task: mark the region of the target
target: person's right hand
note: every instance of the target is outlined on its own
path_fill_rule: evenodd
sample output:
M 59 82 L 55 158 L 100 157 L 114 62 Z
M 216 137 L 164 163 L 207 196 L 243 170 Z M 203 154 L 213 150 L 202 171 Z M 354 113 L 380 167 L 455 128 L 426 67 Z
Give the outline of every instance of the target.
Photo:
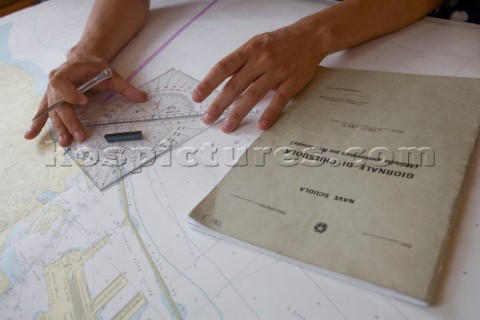
M 86 139 L 85 131 L 74 110 L 72 105 L 83 105 L 87 104 L 87 96 L 75 90 L 75 88 L 86 82 L 106 68 L 111 68 L 107 62 L 100 59 L 77 59 L 68 60 L 56 69 L 50 72 L 48 86 L 37 112 L 41 112 L 54 103 L 63 99 L 67 102 L 58 108 L 36 119 L 24 136 L 25 139 L 33 139 L 39 134 L 50 116 L 51 121 L 60 145 L 63 147 L 70 145 L 72 138 L 77 141 L 82 141 Z M 95 86 L 92 90 L 101 91 L 114 90 L 130 101 L 139 102 L 143 102 L 147 100 L 148 96 L 145 92 L 139 90 L 134 87 L 112 69 L 112 77 Z

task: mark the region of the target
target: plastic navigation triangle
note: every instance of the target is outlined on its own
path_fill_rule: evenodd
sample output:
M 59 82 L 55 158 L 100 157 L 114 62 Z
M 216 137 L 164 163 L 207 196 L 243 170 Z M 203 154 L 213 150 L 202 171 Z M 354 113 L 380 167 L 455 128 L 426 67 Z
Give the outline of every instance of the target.
M 80 109 L 79 116 L 86 129 L 89 138 L 82 143 L 73 142 L 68 154 L 100 190 L 104 189 L 167 151 L 180 145 L 190 138 L 208 128 L 200 119 L 215 95 L 211 96 L 201 103 L 192 102 L 191 93 L 199 81 L 176 69 L 172 69 L 138 88 L 149 94 L 149 100 L 144 103 L 134 103 L 120 97 L 104 105 L 98 102 Z M 135 141 L 127 141 L 108 143 L 103 136 L 107 134 L 134 131 L 142 131 L 143 139 Z

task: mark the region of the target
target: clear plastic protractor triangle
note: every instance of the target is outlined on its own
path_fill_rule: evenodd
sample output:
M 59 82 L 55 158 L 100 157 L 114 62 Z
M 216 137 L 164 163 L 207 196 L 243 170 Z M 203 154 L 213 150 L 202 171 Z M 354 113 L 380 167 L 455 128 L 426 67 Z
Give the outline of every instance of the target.
M 193 90 L 199 81 L 177 69 L 172 69 L 164 74 L 140 86 L 139 89 L 148 94 L 148 101 L 143 103 L 137 103 L 129 101 L 120 96 L 107 104 L 96 103 L 90 107 L 79 109 L 84 112 L 79 114 L 82 122 L 85 127 L 134 122 L 152 121 L 165 119 L 203 115 L 212 99 L 211 96 L 201 103 L 196 103 L 192 101 L 191 96 Z
M 201 103 L 192 102 L 191 95 L 199 81 L 178 70 L 172 69 L 138 88 L 149 94 L 149 100 L 144 103 L 138 103 L 130 102 L 121 97 L 103 105 L 98 103 L 83 109 L 79 116 L 87 132 L 88 139 L 82 143 L 75 142 L 70 146 L 69 155 L 101 191 L 147 163 L 151 163 L 158 156 L 182 144 L 189 139 L 209 127 L 202 122 L 202 115 L 216 95 L 215 93 Z M 109 143 L 105 140 L 104 134 L 127 132 L 142 131 L 142 140 Z

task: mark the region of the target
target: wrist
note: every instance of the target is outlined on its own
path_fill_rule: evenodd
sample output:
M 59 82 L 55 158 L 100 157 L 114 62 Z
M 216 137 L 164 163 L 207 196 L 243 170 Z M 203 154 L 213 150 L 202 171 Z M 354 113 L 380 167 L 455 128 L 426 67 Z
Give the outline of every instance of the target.
M 67 51 L 67 61 L 98 61 L 100 60 L 108 62 L 110 59 L 100 48 L 93 46 L 84 44 L 80 42 Z
M 364 31 L 358 27 L 359 22 L 357 21 L 361 15 L 358 13 L 359 9 L 357 1 L 342 1 L 342 2 L 332 5 L 325 9 L 297 21 L 296 24 L 302 25 L 308 31 L 312 47 L 315 51 L 317 55 L 323 58 L 330 54 L 340 51 L 367 40 L 363 35 Z
M 330 34 L 331 33 L 327 25 L 320 23 L 315 15 L 311 15 L 301 19 L 294 23 L 293 26 L 299 30 L 299 33 L 302 39 L 307 43 L 310 50 L 313 55 L 315 60 L 319 63 L 329 54 L 335 52 L 332 48 L 332 43 Z

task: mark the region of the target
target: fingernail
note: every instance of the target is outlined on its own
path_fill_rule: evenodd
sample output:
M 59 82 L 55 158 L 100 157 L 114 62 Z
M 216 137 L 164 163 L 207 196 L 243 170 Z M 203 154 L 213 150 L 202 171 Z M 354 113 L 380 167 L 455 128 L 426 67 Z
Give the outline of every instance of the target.
M 72 135 L 76 141 L 82 141 L 84 137 L 84 133 L 81 131 L 74 131 Z
M 264 130 L 268 128 L 268 126 L 269 122 L 266 120 L 261 120 L 259 124 L 260 125 L 260 129 Z
M 192 96 L 193 100 L 197 101 L 201 101 L 202 100 L 202 96 L 199 90 L 197 89 L 196 88 L 193 92 Z
M 63 141 L 66 140 L 67 136 L 65 134 L 61 134 L 58 138 L 59 141 Z
M 227 119 L 227 120 L 223 122 L 222 127 L 223 131 L 226 132 L 231 132 L 233 128 L 233 126 L 231 122 Z
M 214 120 L 212 116 L 210 114 L 206 113 L 203 116 L 203 121 L 207 124 L 211 124 Z
M 87 97 L 83 96 L 80 98 L 79 104 L 83 105 L 87 103 L 88 101 Z

